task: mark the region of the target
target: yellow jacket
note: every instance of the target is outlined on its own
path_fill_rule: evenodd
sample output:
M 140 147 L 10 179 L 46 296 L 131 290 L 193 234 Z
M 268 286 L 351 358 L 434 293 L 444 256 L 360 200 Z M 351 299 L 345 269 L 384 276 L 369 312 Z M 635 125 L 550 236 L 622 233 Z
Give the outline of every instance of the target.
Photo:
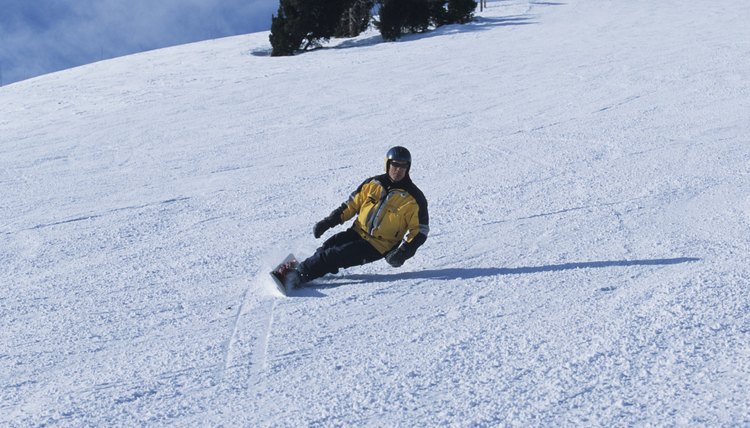
M 403 241 L 408 257 L 413 256 L 417 248 L 425 242 L 429 231 L 429 219 L 426 198 L 408 176 L 397 183 L 393 184 L 386 173 L 366 180 L 351 195 L 348 200 L 331 214 L 339 215 L 340 222 L 344 223 L 356 215 L 357 217 L 352 228 L 382 254 L 389 252 Z

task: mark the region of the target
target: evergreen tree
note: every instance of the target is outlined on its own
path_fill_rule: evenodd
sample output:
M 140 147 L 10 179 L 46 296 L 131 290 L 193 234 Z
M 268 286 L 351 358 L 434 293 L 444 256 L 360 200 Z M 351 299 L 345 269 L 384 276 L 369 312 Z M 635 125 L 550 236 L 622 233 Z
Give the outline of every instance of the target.
M 405 31 L 418 32 L 428 30 L 430 23 L 430 4 L 431 0 L 379 0 L 380 7 L 379 16 L 379 21 L 375 23 L 381 33 L 382 37 L 386 40 L 397 40 Z
M 385 40 L 397 40 L 404 32 L 421 32 L 427 30 L 431 25 L 438 26 L 454 23 L 465 23 L 471 21 L 477 2 L 473 0 L 280 0 L 278 12 L 272 19 L 271 34 L 269 38 L 273 48 L 272 56 L 290 55 L 299 50 L 319 45 L 320 40 L 326 40 L 334 36 L 356 36 L 366 29 L 371 19 L 371 11 L 376 1 L 380 7 L 379 18 L 375 23 Z
M 403 16 L 400 9 L 401 2 L 398 0 L 379 0 L 379 19 L 374 23 L 379 30 L 384 40 L 391 41 L 400 38 L 402 31 L 401 21 Z
M 446 23 L 447 17 L 446 0 L 429 0 L 428 4 L 430 19 L 431 23 L 436 27 L 442 26 Z
M 271 35 L 269 37 L 273 49 L 272 56 L 291 55 L 300 48 L 305 50 L 312 46 L 316 46 L 321 39 L 327 40 L 334 35 L 344 10 L 351 5 L 352 0 L 280 0 L 280 3 L 277 16 L 272 17 Z
M 308 46 L 316 45 L 320 39 L 327 40 L 334 35 L 338 26 L 345 9 L 351 4 L 352 0 L 302 0 L 308 7 L 307 12 L 310 18 L 308 37 Z
M 405 28 L 410 32 L 414 33 L 426 31 L 429 28 L 431 19 L 430 14 L 430 0 L 410 0 L 406 3 L 410 6 L 406 17 Z
M 474 11 L 477 6 L 477 2 L 474 0 L 447 0 L 447 12 L 446 23 L 459 23 L 463 24 L 471 21 L 474 15 Z
M 349 6 L 345 8 L 340 20 L 339 25 L 335 33 L 336 37 L 354 37 L 366 30 L 372 18 L 372 10 L 374 6 L 375 0 L 353 0 Z
M 269 37 L 272 48 L 272 56 L 279 56 L 292 55 L 300 46 L 305 36 L 302 30 L 301 19 L 301 14 L 297 7 L 297 3 L 293 0 L 280 0 L 277 15 L 272 17 L 271 33 Z

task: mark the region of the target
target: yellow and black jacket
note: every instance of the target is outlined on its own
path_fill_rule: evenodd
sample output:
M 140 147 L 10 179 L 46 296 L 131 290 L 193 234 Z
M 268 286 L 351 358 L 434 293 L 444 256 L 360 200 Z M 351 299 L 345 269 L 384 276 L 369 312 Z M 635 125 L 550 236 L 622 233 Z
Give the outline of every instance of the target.
M 331 214 L 343 223 L 356 216 L 352 229 L 382 254 L 385 254 L 399 245 L 403 240 L 407 258 L 411 257 L 426 240 L 429 232 L 429 218 L 426 199 L 421 191 L 408 176 L 394 185 L 387 174 L 366 179 L 351 195 L 348 200 Z

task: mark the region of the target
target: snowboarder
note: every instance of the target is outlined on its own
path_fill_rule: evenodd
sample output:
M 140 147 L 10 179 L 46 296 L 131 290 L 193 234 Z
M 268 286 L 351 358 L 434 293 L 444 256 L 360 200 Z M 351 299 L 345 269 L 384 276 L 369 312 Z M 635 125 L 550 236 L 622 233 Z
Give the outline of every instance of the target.
M 284 285 L 288 291 L 328 273 L 337 273 L 339 269 L 370 263 L 384 258 L 392 267 L 399 267 L 408 259 L 412 257 L 420 246 L 426 241 L 429 230 L 427 202 L 422 192 L 412 181 L 409 175 L 411 164 L 411 154 L 405 147 L 397 146 L 388 150 L 385 161 L 386 173 L 366 179 L 341 206 L 336 209 L 327 217 L 315 224 L 312 235 L 319 239 L 327 230 L 344 223 L 356 215 L 356 219 L 350 228 L 331 237 L 311 256 L 285 274 Z

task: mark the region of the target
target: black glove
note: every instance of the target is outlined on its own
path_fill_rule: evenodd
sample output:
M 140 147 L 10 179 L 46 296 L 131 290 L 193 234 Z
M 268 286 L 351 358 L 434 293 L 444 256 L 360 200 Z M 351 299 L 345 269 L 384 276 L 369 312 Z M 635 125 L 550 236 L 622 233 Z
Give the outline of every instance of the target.
M 339 224 L 340 223 L 335 217 L 329 216 L 320 221 L 314 226 L 313 233 L 315 238 L 319 238 L 329 229 Z
M 407 252 L 403 245 L 401 245 L 388 253 L 385 257 L 385 260 L 393 267 L 398 267 L 402 266 L 405 261 L 408 257 Z

